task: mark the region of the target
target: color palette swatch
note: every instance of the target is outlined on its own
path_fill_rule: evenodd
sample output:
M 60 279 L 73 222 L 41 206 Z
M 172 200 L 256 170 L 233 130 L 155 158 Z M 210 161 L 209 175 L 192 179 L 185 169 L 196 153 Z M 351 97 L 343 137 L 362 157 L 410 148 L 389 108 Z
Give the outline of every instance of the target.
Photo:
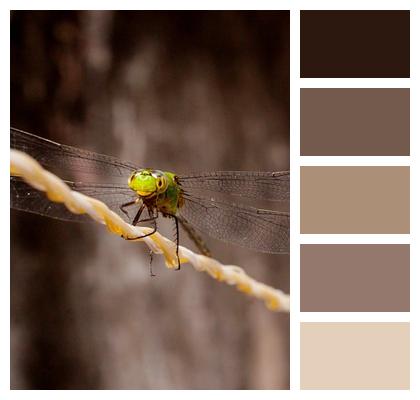
M 300 15 L 300 78 L 312 78 L 308 87 L 300 87 L 300 229 L 300 389 L 410 389 L 410 326 L 408 314 L 410 310 L 410 223 L 410 90 L 406 79 L 400 87 L 390 79 L 376 80 L 371 78 L 410 78 L 410 10 L 303 10 Z M 301 79 L 301 86 L 305 86 L 307 79 Z
M 410 16 L 409 11 L 403 10 L 306 10 L 301 12 L 300 24 L 301 68 L 301 78 L 408 78 L 410 74 Z
M 300 257 L 301 261 L 300 278 L 300 299 L 301 311 L 306 312 L 406 312 L 410 311 L 410 249 L 408 244 L 305 244 L 301 246 Z
M 393 233 L 406 234 L 410 232 L 410 192 L 409 188 L 410 174 L 409 167 L 401 166 L 380 166 L 376 167 L 344 166 L 322 167 L 306 166 L 301 168 L 301 233 L 324 234 L 336 233 L 341 234 L 389 234 Z
M 301 323 L 301 389 L 409 389 L 410 383 L 409 377 L 410 357 L 410 331 L 408 323 L 325 323 Z
M 408 156 L 410 152 L 410 92 L 408 88 L 356 88 L 337 88 L 329 89 L 311 88 L 309 89 L 301 89 L 300 95 L 301 115 L 300 121 L 301 145 L 301 156 Z

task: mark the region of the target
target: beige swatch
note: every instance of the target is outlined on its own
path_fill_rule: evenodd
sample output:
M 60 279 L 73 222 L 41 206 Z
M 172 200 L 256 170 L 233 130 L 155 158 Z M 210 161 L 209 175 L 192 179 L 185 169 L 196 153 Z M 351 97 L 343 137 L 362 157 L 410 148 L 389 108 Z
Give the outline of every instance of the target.
M 352 234 L 383 234 L 410 234 L 410 172 L 409 167 L 403 166 L 360 166 L 308 167 L 304 165 L 301 169 L 301 234 L 331 234 L 335 233 Z
M 355 323 L 301 323 L 301 389 L 410 389 L 410 340 L 409 323 Z

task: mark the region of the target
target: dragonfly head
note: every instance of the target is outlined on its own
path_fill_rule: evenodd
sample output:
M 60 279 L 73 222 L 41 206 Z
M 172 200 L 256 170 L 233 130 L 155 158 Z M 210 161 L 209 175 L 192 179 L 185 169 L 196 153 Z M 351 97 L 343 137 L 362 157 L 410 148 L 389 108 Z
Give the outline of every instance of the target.
M 128 186 L 140 196 L 143 197 L 152 197 L 158 194 L 165 192 L 168 186 L 168 181 L 166 176 L 163 172 L 158 170 L 145 169 L 141 169 L 133 172 L 130 176 L 128 180 Z

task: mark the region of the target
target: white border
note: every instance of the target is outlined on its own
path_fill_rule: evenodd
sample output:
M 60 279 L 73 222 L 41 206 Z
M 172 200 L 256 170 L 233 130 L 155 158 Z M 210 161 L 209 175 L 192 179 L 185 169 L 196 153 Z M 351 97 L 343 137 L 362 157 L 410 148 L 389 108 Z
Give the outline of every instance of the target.
M 299 239 L 300 229 L 300 166 L 298 162 L 300 151 L 300 42 L 300 10 L 292 9 L 290 13 L 290 174 L 291 178 L 290 187 L 290 213 L 291 217 L 290 230 L 290 391 L 295 390 L 299 388 L 300 378 L 300 322 L 298 317 L 300 309 L 300 243 Z
M 356 398 L 379 399 L 411 399 L 420 398 L 419 386 L 417 377 L 420 373 L 418 360 L 419 352 L 418 340 L 411 340 L 411 391 L 299 391 L 299 320 L 305 317 L 304 313 L 299 314 L 299 243 L 315 243 L 309 235 L 299 235 L 299 166 L 304 165 L 314 165 L 315 160 L 299 159 L 299 87 L 411 87 L 411 157 L 398 165 L 411 165 L 411 235 L 407 237 L 389 235 L 385 236 L 370 237 L 373 243 L 411 243 L 411 335 L 416 338 L 420 337 L 419 325 L 418 290 L 420 258 L 418 245 L 420 214 L 414 204 L 420 204 L 418 189 L 420 180 L 418 159 L 419 155 L 419 137 L 420 128 L 417 114 L 420 110 L 418 74 L 419 70 L 419 47 L 418 43 L 420 19 L 417 1 L 403 0 L 345 0 L 300 0 L 261 0 L 257 2 L 248 0 L 200 2 L 184 1 L 164 1 L 144 2 L 123 0 L 117 1 L 74 0 L 70 2 L 44 1 L 39 2 L 15 0 L 2 2 L 1 19 L 3 30 L 1 37 L 1 55 L 9 55 L 10 44 L 9 17 L 9 9 L 174 9 L 174 4 L 180 9 L 280 9 L 291 10 L 291 74 L 290 78 L 291 92 L 291 213 L 292 217 L 291 238 L 291 392 L 285 391 L 223 391 L 219 394 L 237 398 L 250 398 L 261 397 L 273 399 L 283 398 L 288 399 L 352 399 Z M 299 9 L 411 9 L 411 79 L 386 79 L 387 84 L 383 84 L 382 79 L 345 80 L 341 79 L 299 79 Z M 9 221 L 8 200 L 5 196 L 1 196 L 3 218 L 2 243 L 5 262 L 1 269 L 0 290 L 2 298 L 0 309 L 2 321 L 1 337 L 0 380 L 0 397 L 5 399 L 12 398 L 73 399 L 75 395 L 84 398 L 107 398 L 114 399 L 116 394 L 111 391 L 23 391 L 9 391 L 10 314 L 10 275 L 7 266 L 10 265 L 9 226 L 5 221 Z M 214 397 L 214 393 L 210 391 L 119 391 L 117 397 L 125 399 L 134 399 L 140 396 L 152 399 L 169 396 L 175 399 L 195 398 L 199 396 L 205 399 Z M 3 104 L 1 121 L 3 132 L 7 132 L 10 125 L 9 117 L 10 65 L 5 56 L 0 64 L 1 71 Z M 0 136 L 3 166 L 1 175 L 3 188 L 8 179 L 8 139 L 4 134 Z M 320 243 L 332 243 L 328 235 L 316 235 Z M 365 243 L 366 236 L 350 235 L 357 238 L 353 243 Z M 346 237 L 341 235 L 337 243 L 350 243 Z M 354 160 L 347 158 L 344 165 L 353 165 Z M 324 158 L 322 165 L 330 165 L 331 159 Z M 359 165 L 368 165 L 369 160 L 364 159 Z M 394 161 L 383 160 L 384 165 Z
M 2 152 L 1 162 L 2 162 L 0 187 L 3 187 L 3 193 L 0 197 L 1 205 L 0 209 L 2 214 L 1 217 L 2 224 L 0 243 L 3 262 L 0 268 L 1 273 L 0 284 L 0 294 L 2 297 L 0 303 L 1 322 L 0 337 L 0 354 L 3 354 L 0 358 L 0 386 L 2 390 L 0 397 L 5 388 L 8 388 L 10 384 L 9 353 L 10 355 L 10 213 L 9 209 L 10 205 L 8 193 L 6 194 L 5 188 L 10 186 L 9 179 L 9 141 L 10 91 L 10 43 L 9 14 L 2 11 L 0 18 L 0 26 L 8 28 L 3 30 L 0 41 L 1 45 L 0 54 L 2 54 L 4 62 L 0 62 L 1 92 L 2 96 L 1 111 L 1 120 L 2 132 L 0 136 L 1 140 L 0 148 Z
M 393 156 L 395 157 L 387 156 L 300 156 L 300 166 L 410 166 L 410 156 Z
M 361 235 L 353 234 L 300 234 L 300 243 L 303 244 L 410 244 L 410 234 L 397 234 L 393 235 L 389 234 L 359 234 Z
M 410 88 L 410 78 L 300 78 L 300 88 Z
M 410 322 L 410 312 L 300 312 L 300 323 L 303 322 Z
M 139 10 L 190 10 L 188 9 L 198 10 L 306 10 L 316 9 L 323 10 L 350 10 L 352 9 L 363 10 L 377 9 L 382 10 L 394 10 L 412 9 L 415 2 L 411 0 L 295 0 L 283 0 L 280 2 L 277 0 L 224 0 L 202 1 L 199 3 L 191 0 L 177 1 L 174 7 L 174 1 L 168 0 L 156 0 L 152 2 L 140 2 L 137 0 L 82 0 L 64 1 L 58 2 L 54 0 L 40 0 L 35 4 L 30 0 L 9 0 L 3 2 L 11 9 L 20 10 L 29 9 L 66 10 L 70 9 L 81 10 Z

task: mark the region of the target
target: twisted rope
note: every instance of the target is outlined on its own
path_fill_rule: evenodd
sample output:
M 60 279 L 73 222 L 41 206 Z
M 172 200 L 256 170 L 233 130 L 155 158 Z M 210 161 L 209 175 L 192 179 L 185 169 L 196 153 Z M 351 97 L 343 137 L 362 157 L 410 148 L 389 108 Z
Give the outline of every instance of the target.
M 138 237 L 151 232 L 151 228 L 135 226 L 127 223 L 100 201 L 70 189 L 60 178 L 46 170 L 34 159 L 25 153 L 12 149 L 10 161 L 11 175 L 20 176 L 26 183 L 39 190 L 45 192 L 47 197 L 54 202 L 63 203 L 74 214 L 87 214 L 97 222 L 106 225 L 110 232 L 125 237 Z M 235 285 L 238 290 L 249 295 L 264 301 L 267 308 L 273 311 L 280 311 L 289 312 L 289 296 L 280 290 L 276 289 L 252 279 L 240 267 L 232 265 L 224 265 L 216 260 L 196 253 L 182 246 L 179 246 L 179 258 L 181 263 L 190 263 L 198 271 L 205 272 L 215 279 L 230 285 Z M 169 269 L 177 268 L 176 244 L 157 232 L 152 235 L 135 241 L 144 241 L 149 248 L 156 254 L 162 254 Z

